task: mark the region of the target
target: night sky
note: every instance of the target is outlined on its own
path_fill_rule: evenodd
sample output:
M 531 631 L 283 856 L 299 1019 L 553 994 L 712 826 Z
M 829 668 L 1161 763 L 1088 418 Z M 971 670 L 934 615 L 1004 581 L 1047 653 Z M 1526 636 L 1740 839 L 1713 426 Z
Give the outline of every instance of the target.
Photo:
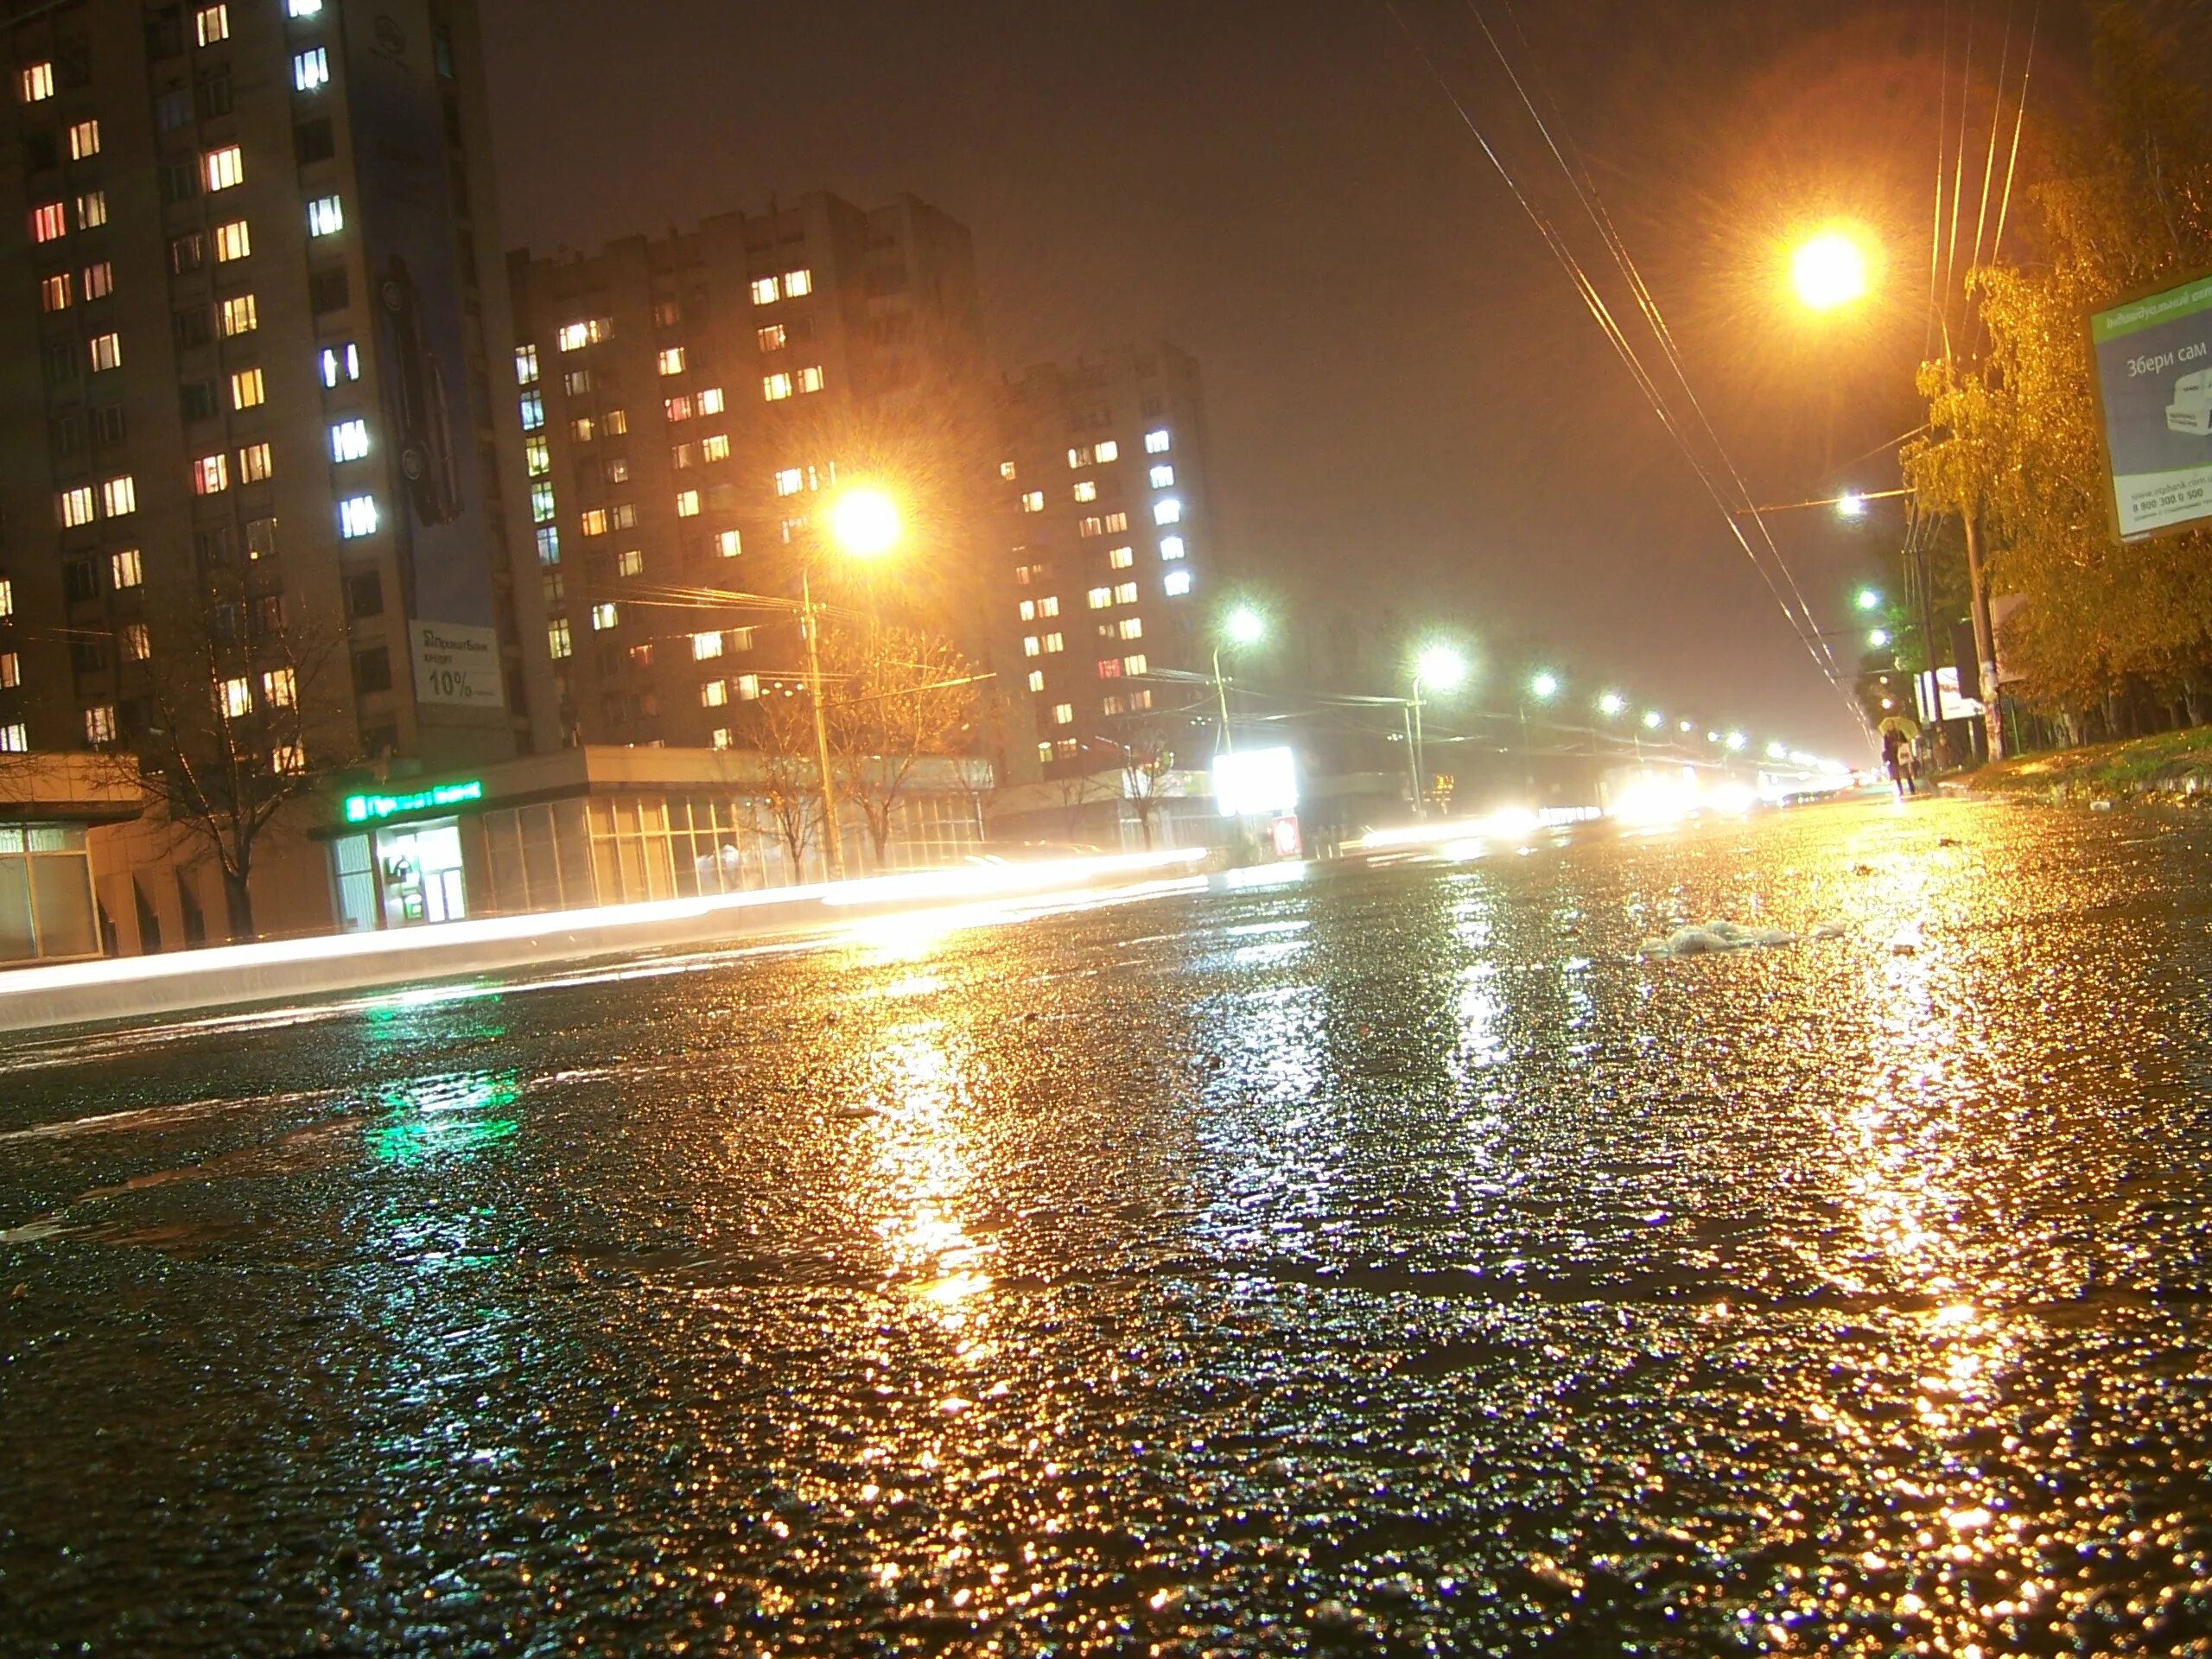
M 1001 368 L 1158 334 L 1196 354 L 1207 380 L 1215 496 L 1232 575 L 1292 613 L 1387 605 L 1472 642 L 1495 683 L 1542 658 L 1586 697 L 1605 684 L 1696 718 L 1856 755 L 1855 727 L 1555 262 L 1436 83 L 1440 73 L 1612 298 L 1624 297 L 1599 241 L 1481 36 L 1488 20 L 1563 145 L 1570 138 L 1672 328 L 1706 413 L 1762 504 L 1896 485 L 1888 452 L 1859 458 L 1918 421 L 1910 380 L 1923 343 L 1947 7 L 1774 0 L 934 0 L 931 3 L 483 0 L 503 207 L 511 244 L 576 249 L 824 187 L 866 205 L 907 189 L 970 226 Z M 1838 213 L 1874 226 L 1890 249 L 1880 305 L 1846 323 L 1811 326 L 1777 302 L 1781 238 Z M 1855 527 L 1815 512 L 1777 518 L 1773 531 L 1824 627 L 1847 624 L 1847 595 L 1903 522 L 1879 511 Z M 1976 218 L 2005 0 L 1951 0 L 1951 116 L 1970 11 L 1974 33 L 1966 220 Z M 2037 120 L 2079 103 L 2082 27 L 2072 0 L 2050 0 L 2041 19 L 2024 167 L 2041 165 Z M 2007 54 L 2015 89 L 2032 3 L 2018 0 Z

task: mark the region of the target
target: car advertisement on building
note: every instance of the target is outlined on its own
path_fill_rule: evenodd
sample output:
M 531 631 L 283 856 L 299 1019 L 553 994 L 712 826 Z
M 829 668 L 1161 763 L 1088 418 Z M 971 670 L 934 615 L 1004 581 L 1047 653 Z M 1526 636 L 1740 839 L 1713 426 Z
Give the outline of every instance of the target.
M 2133 541 L 2212 524 L 2212 276 L 2206 276 L 2093 313 L 2088 320 L 2102 432 L 2109 467 L 2113 526 L 2121 541 Z
M 396 499 L 380 505 L 405 571 L 419 702 L 497 707 L 502 704 L 490 575 L 489 521 L 471 454 L 463 297 L 438 85 L 440 44 L 423 0 L 381 0 L 345 8 L 348 87 L 361 194 L 359 217 L 384 404 L 385 434 Z M 453 646 L 441 657 L 432 638 Z M 489 669 L 470 666 L 489 654 Z

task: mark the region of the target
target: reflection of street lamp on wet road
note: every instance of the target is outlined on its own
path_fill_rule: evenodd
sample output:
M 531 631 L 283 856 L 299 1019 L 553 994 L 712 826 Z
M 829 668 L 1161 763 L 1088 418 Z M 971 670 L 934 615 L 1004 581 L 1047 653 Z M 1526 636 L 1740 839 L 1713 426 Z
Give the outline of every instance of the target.
M 881 490 L 857 486 L 841 493 L 829 512 L 830 538 L 841 552 L 859 560 L 881 556 L 895 545 L 902 531 L 897 504 Z M 806 647 L 809 695 L 812 702 L 828 868 L 832 880 L 842 879 L 844 869 L 827 737 L 823 677 L 818 652 L 818 616 L 812 600 L 810 572 L 802 563 L 801 623 Z

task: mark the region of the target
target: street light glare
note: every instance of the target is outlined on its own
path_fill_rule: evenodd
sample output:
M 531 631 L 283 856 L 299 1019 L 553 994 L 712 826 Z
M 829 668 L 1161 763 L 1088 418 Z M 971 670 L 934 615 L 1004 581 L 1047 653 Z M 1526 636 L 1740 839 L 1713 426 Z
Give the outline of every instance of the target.
M 1231 612 L 1226 619 L 1224 629 L 1228 639 L 1233 644 L 1247 645 L 1257 643 L 1265 635 L 1266 626 L 1264 620 L 1257 610 L 1249 606 L 1240 606 Z
M 1858 239 L 1840 227 L 1822 231 L 1800 245 L 1790 256 L 1790 279 L 1798 302 L 1813 312 L 1827 312 L 1863 298 L 1869 290 L 1868 259 Z
M 842 550 L 856 557 L 876 557 L 887 552 L 898 542 L 901 530 L 900 514 L 893 498 L 879 489 L 861 486 L 845 490 L 832 505 L 830 522 L 832 536 Z
M 1608 691 L 1602 694 L 1598 700 L 1597 707 L 1601 714 L 1608 717 L 1618 716 L 1626 708 L 1626 701 L 1619 693 Z
M 1746 741 L 1745 734 L 1739 731 L 1730 731 L 1726 737 L 1726 747 L 1732 751 L 1740 752 L 1745 747 Z
M 1863 517 L 1866 510 L 1866 497 L 1859 492 L 1847 490 L 1837 498 L 1836 505 L 1837 514 L 1847 518 L 1858 518 Z
M 1560 688 L 1560 682 L 1557 677 L 1548 670 L 1535 673 L 1529 681 L 1529 689 L 1532 696 L 1538 701 L 1546 701 L 1556 694 Z
M 1656 730 L 1663 724 L 1663 715 L 1656 709 L 1645 711 L 1642 722 L 1645 729 Z
M 1868 639 L 1870 646 L 1878 649 L 1889 645 L 1891 641 L 1891 636 L 1887 629 L 1875 628 L 1869 632 Z
M 1447 692 L 1458 688 L 1467 677 L 1468 664 L 1460 652 L 1450 646 L 1440 644 L 1428 646 L 1421 652 L 1415 662 L 1416 679 L 1421 687 Z
M 1878 591 L 1870 588 L 1862 588 L 1856 594 L 1854 602 L 1861 612 L 1871 612 L 1878 608 L 1882 601 L 1882 595 Z

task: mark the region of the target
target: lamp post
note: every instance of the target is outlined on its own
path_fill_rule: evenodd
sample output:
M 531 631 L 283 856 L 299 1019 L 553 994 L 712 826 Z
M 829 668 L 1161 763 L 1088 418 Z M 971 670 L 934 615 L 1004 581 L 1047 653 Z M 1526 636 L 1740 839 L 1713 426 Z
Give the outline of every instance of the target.
M 1414 662 L 1410 696 L 1404 706 L 1414 805 L 1417 821 L 1426 821 L 1426 771 L 1422 715 L 1424 686 L 1440 691 L 1452 691 L 1465 681 L 1468 666 L 1462 654 L 1448 645 L 1439 644 L 1422 649 Z
M 812 704 L 827 864 L 831 880 L 842 880 L 845 873 L 826 725 L 823 679 L 818 650 L 818 613 L 811 596 L 810 573 L 802 565 L 801 626 L 805 645 L 809 695 Z M 901 536 L 900 517 L 894 501 L 881 491 L 866 486 L 846 490 L 831 506 L 829 516 L 830 538 L 843 553 L 858 559 L 872 559 L 888 552 Z
M 1267 624 L 1257 609 L 1244 604 L 1230 612 L 1220 631 L 1232 645 L 1251 645 L 1264 637 Z M 1226 692 L 1226 683 L 1221 665 L 1221 637 L 1217 635 L 1212 645 L 1213 683 L 1216 690 L 1221 724 L 1217 749 L 1223 753 L 1233 753 L 1233 742 Z

